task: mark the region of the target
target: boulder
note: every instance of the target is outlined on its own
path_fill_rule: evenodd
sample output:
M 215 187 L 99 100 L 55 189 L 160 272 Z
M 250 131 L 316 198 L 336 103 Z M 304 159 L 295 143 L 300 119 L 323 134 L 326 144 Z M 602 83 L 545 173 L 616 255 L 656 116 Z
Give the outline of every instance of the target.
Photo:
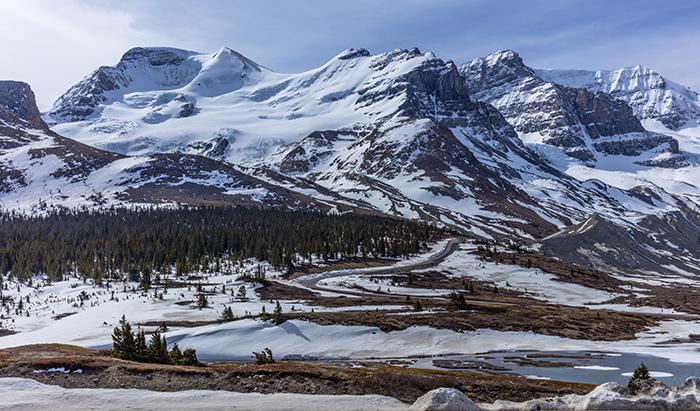
M 467 397 L 459 390 L 451 388 L 438 388 L 425 394 L 416 400 L 410 408 L 410 410 L 431 411 L 475 411 L 482 409 Z

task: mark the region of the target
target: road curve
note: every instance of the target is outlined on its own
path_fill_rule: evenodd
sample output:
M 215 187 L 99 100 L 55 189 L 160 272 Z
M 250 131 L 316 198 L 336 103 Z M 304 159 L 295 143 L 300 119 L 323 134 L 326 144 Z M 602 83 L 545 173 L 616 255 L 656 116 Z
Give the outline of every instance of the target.
M 296 278 L 292 281 L 305 287 L 321 291 L 329 291 L 337 293 L 361 295 L 374 294 L 373 292 L 354 292 L 345 290 L 341 291 L 329 288 L 319 286 L 318 282 L 325 279 L 350 275 L 364 274 L 371 275 L 379 275 L 394 274 L 409 271 L 426 269 L 434 267 L 443 261 L 458 249 L 463 240 L 460 238 L 452 238 L 447 243 L 444 248 L 423 260 L 415 263 L 398 266 L 393 265 L 361 269 L 351 269 L 337 270 L 321 273 L 311 274 Z

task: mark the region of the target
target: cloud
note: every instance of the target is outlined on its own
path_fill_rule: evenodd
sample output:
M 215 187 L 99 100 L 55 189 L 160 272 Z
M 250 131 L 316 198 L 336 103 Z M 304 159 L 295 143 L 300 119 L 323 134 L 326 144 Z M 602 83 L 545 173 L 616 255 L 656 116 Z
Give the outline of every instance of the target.
M 48 0 L 3 1 L 0 17 L 0 38 L 5 39 L 1 46 L 0 78 L 28 81 L 35 91 L 40 107 L 45 108 L 59 95 L 100 65 L 114 64 L 125 50 L 135 45 L 158 41 L 158 35 L 132 28 L 133 18 L 127 13 L 96 6 L 73 0 L 52 1 Z

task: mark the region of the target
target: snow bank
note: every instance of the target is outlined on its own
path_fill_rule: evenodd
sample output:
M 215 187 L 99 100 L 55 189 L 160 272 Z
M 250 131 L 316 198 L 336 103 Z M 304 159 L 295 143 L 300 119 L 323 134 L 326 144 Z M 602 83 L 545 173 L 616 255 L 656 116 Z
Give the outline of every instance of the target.
M 323 325 L 297 320 L 289 320 L 278 326 L 268 322 L 246 319 L 233 322 L 166 332 L 168 343 L 177 343 L 182 348 L 196 348 L 199 358 L 206 361 L 243 360 L 252 358 L 251 352 L 268 346 L 279 359 L 285 356 L 307 356 L 319 358 L 387 358 L 461 353 L 466 354 L 481 352 L 485 349 L 494 350 L 520 349 L 525 350 L 557 349 L 576 350 L 593 350 L 600 346 L 596 343 L 582 340 L 574 340 L 525 332 L 511 332 L 483 329 L 464 333 L 422 326 L 416 326 L 398 331 L 385 332 L 376 327 L 362 326 Z
M 390 411 L 407 409 L 407 404 L 390 397 L 375 395 L 316 395 L 276 393 L 272 394 L 244 393 L 199 390 L 175 392 L 160 392 L 132 389 L 68 389 L 57 386 L 43 384 L 30 379 L 14 378 L 0 378 L 0 401 L 2 409 L 23 410 L 54 409 L 89 410 L 124 410 L 151 410 L 155 409 L 186 410 L 238 409 L 251 410 L 291 410 L 326 411 L 383 410 Z
M 0 378 L 0 394 L 3 409 L 21 410 L 58 409 L 68 405 L 74 410 L 102 409 L 106 410 L 117 409 L 146 410 L 155 409 L 186 410 L 239 409 L 252 410 L 326 410 L 330 411 L 373 410 L 439 410 L 443 411 L 510 410 L 593 410 L 614 409 L 637 410 L 687 410 L 700 408 L 700 377 L 688 378 L 680 387 L 670 387 L 657 382 L 641 393 L 631 393 L 626 386 L 615 383 L 602 384 L 588 394 L 536 399 L 524 402 L 514 402 L 499 400 L 491 404 L 476 404 L 456 389 L 440 388 L 429 392 L 418 399 L 410 406 L 394 398 L 380 395 L 317 395 L 278 393 L 268 394 L 199 390 L 172 392 L 158 392 L 135 389 L 68 389 L 53 385 L 46 385 L 30 379 L 18 378 Z
M 326 359 L 339 358 L 386 358 L 458 354 L 474 354 L 485 350 L 596 351 L 631 353 L 656 356 L 678 362 L 700 363 L 700 352 L 697 344 L 668 345 L 659 343 L 669 339 L 700 333 L 700 324 L 687 321 L 668 321 L 637 335 L 637 339 L 613 342 L 577 340 L 528 332 L 501 331 L 486 329 L 464 332 L 420 326 L 410 327 L 404 330 L 385 332 L 376 327 L 366 326 L 323 325 L 299 320 L 289 320 L 279 326 L 250 318 L 233 322 L 175 330 L 165 333 L 169 343 L 178 343 L 181 348 L 196 348 L 199 358 L 206 361 L 242 360 L 252 359 L 251 352 L 270 347 L 277 357 L 307 356 Z

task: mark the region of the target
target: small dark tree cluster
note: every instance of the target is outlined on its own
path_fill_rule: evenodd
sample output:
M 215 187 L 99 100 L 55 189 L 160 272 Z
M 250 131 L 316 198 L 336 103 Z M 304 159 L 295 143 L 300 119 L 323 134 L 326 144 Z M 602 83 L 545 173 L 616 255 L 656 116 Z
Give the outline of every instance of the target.
M 129 323 L 123 315 L 118 326 L 114 330 L 112 336 L 113 345 L 112 350 L 112 355 L 121 359 L 133 361 L 166 364 L 197 366 L 201 365 L 197 359 L 196 350 L 189 348 L 181 352 L 177 344 L 174 344 L 170 352 L 167 349 L 167 342 L 165 337 L 161 335 L 161 329 L 154 332 L 151 336 L 149 345 L 146 342 L 145 332 L 141 329 L 135 332 Z
M 280 325 L 286 321 L 284 317 L 282 307 L 278 300 L 272 313 L 267 312 L 264 305 L 262 307 L 261 312 L 259 317 L 264 321 L 270 321 L 276 325 Z
M 251 283 L 256 284 L 254 283 L 260 284 L 265 286 L 271 283 L 267 280 L 265 272 L 262 269 L 260 265 L 258 265 L 258 268 L 255 273 L 252 274 L 248 273 L 238 276 L 237 280 Z
M 197 297 L 197 306 L 200 310 L 203 308 L 207 308 L 209 305 L 208 299 L 206 295 L 202 293 L 199 293 Z
M 445 308 L 450 311 L 455 311 L 466 310 L 468 307 L 466 303 L 464 295 L 460 293 L 454 292 L 449 295 L 449 300 Z
M 272 352 L 269 348 L 265 348 L 263 351 L 259 352 L 253 352 L 253 354 L 255 358 L 255 363 L 259 365 L 275 363 Z
M 273 311 L 271 320 L 275 325 L 279 325 L 285 322 L 281 305 L 278 300 Z
M 423 307 L 420 300 L 416 300 L 413 304 L 413 310 L 417 312 L 423 311 Z
M 232 307 L 226 306 L 228 307 L 225 307 L 221 315 L 221 321 L 226 322 L 230 322 L 235 320 L 236 319 L 231 308 Z

